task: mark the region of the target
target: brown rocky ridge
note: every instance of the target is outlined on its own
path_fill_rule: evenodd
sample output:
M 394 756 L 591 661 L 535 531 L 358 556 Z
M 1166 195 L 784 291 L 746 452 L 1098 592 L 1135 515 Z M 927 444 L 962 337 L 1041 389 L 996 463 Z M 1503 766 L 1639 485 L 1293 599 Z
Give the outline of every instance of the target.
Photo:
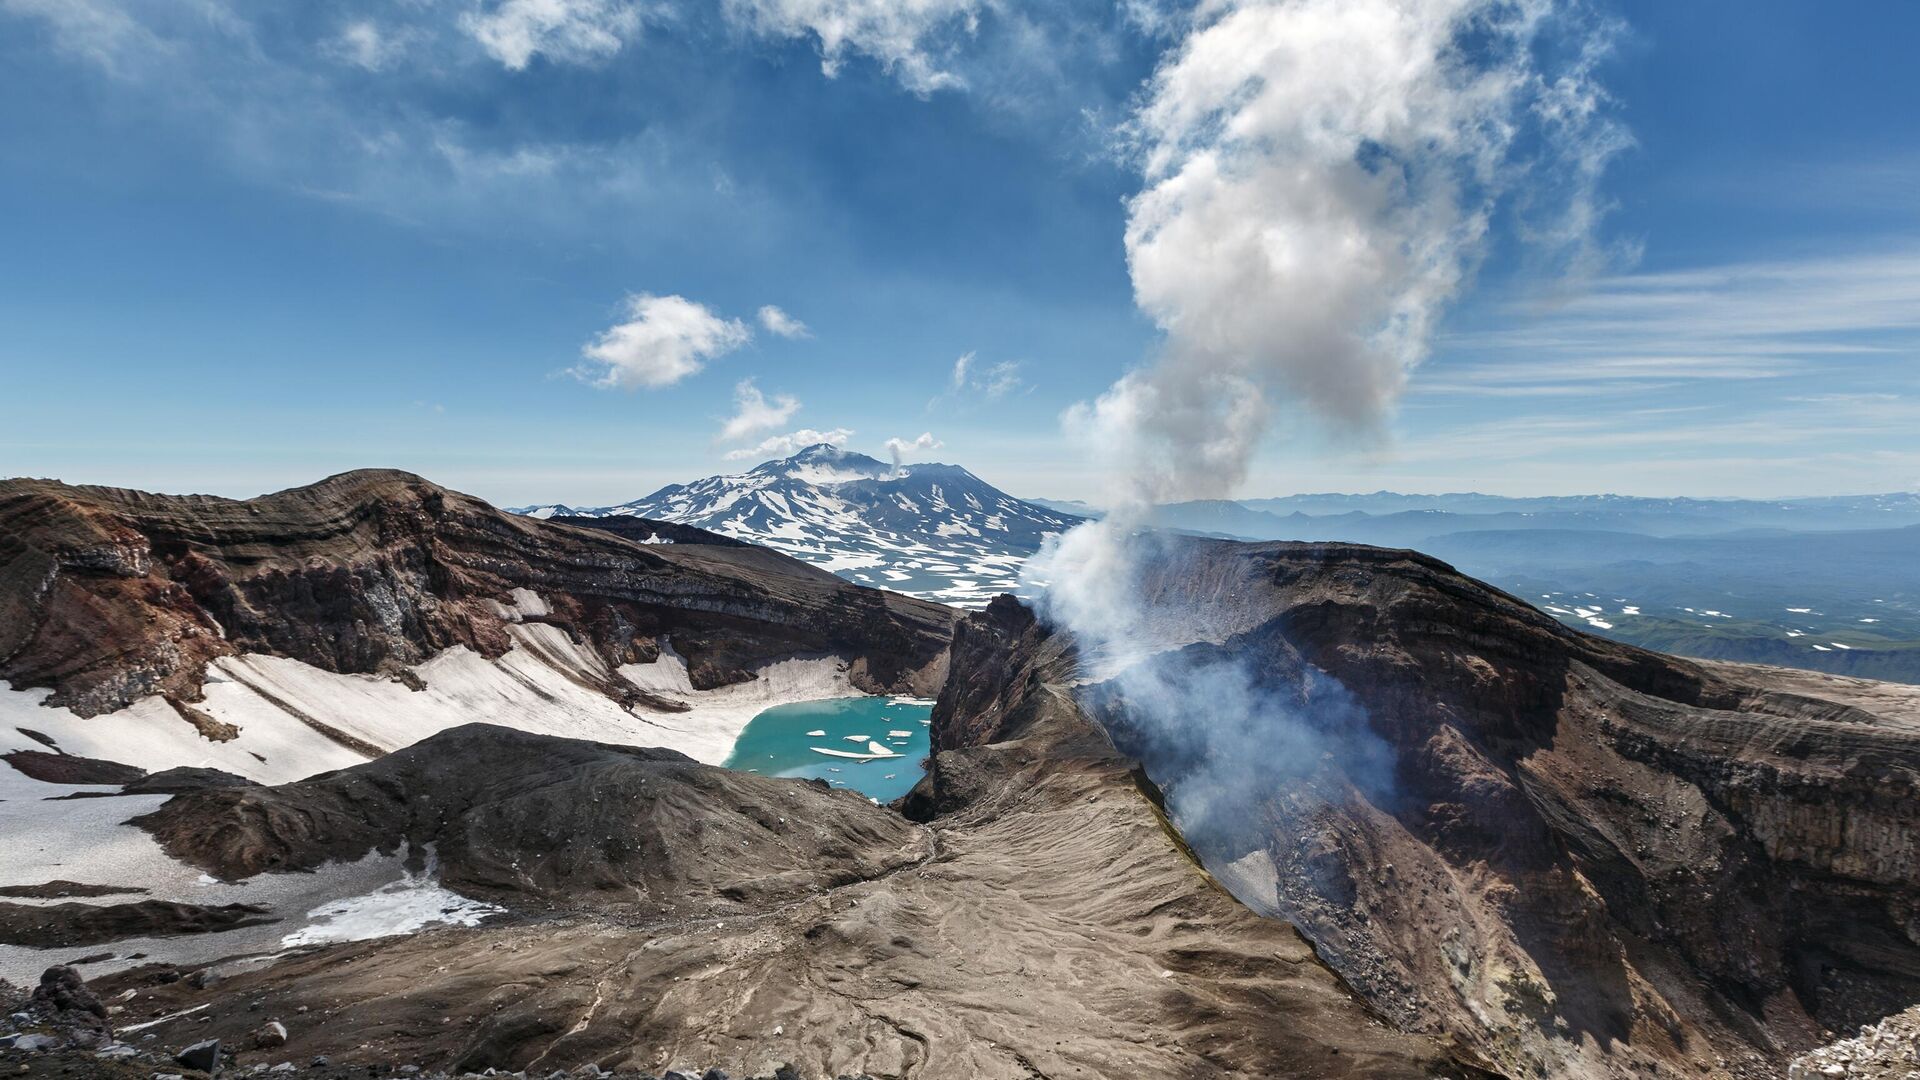
M 1191 541 L 1152 562 L 1139 583 L 1167 665 L 1244 673 L 1286 721 L 1260 733 L 1266 746 L 1217 729 L 1218 703 L 1196 696 L 1173 722 L 1143 710 L 1127 678 L 1100 671 L 1009 599 L 961 624 L 935 725 L 937 758 L 914 802 L 931 813 L 969 800 L 998 744 L 1037 715 L 1084 702 L 1122 749 L 1144 762 L 1200 858 L 1249 905 L 1297 925 L 1359 995 L 1403 1027 L 1461 1041 L 1489 1068 L 1511 1075 L 1622 1075 L 1671 1068 L 1704 1075 L 1776 1075 L 1826 1028 L 1848 1028 L 1920 1000 L 1915 778 L 1920 771 L 1920 698 L 1907 688 L 1762 668 L 1689 662 L 1575 633 L 1517 600 L 1421 555 L 1348 546 Z M 1208 797 L 1223 753 L 1250 779 L 1229 811 Z
M 476 724 L 443 732 L 364 765 L 277 787 L 226 787 L 187 792 L 133 823 L 153 832 L 170 854 L 213 875 L 238 881 L 265 871 L 312 871 L 331 861 L 351 862 L 371 851 L 412 854 L 418 870 L 432 851 L 440 880 L 463 893 L 509 904 L 603 910 L 656 917 L 757 909 L 887 873 L 928 857 L 927 838 L 907 821 L 853 792 L 704 766 L 675 751 L 593 743 Z
M 0 944 L 38 947 L 91 945 L 130 938 L 205 933 L 274 921 L 263 907 L 245 904 L 212 906 L 145 900 L 113 904 L 97 904 L 74 902 L 45 905 L 31 905 L 0 901 Z
M 678 526 L 674 543 L 642 544 L 603 529 L 576 528 L 521 518 L 403 472 L 364 469 L 251 500 L 174 496 L 36 480 L 0 480 L 0 675 L 17 689 L 52 687 L 50 703 L 87 715 L 113 711 L 147 694 L 165 694 L 180 707 L 198 699 L 209 660 L 243 651 L 290 657 L 331 672 L 394 674 L 456 644 L 495 657 L 510 647 L 504 603 L 516 588 L 534 590 L 552 609 L 544 617 L 592 646 L 609 665 L 653 660 L 664 637 L 686 659 L 694 687 L 704 689 L 745 681 L 756 664 L 793 655 L 832 654 L 849 659 L 854 684 L 874 692 L 930 692 L 938 686 L 953 614 L 941 606 L 855 585 L 778 554 Z M 610 696 L 638 697 L 634 687 L 610 680 Z

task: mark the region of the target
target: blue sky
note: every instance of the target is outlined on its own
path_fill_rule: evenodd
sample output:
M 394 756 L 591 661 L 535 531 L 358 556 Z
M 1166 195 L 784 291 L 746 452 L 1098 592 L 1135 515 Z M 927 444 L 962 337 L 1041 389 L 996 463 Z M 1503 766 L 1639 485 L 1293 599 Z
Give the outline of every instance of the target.
M 1214 136 L 1142 126 L 1176 92 L 1156 77 L 1214 33 L 1300 32 L 1303 22 L 1228 20 L 1276 1 L 1182 6 L 787 0 L 439 0 L 263 5 L 230 0 L 0 0 L 0 362 L 12 407 L 0 436 L 0 474 L 245 496 L 359 466 L 399 466 L 500 502 L 613 502 L 753 460 L 815 430 L 870 453 L 930 433 L 908 456 L 957 461 L 1017 494 L 1099 498 L 1105 462 L 1063 415 L 1181 344 L 1167 313 L 1223 297 L 1138 298 L 1128 259 L 1129 199 L 1151 183 L 1150 147 Z M 1586 72 L 1597 119 L 1571 148 L 1600 158 L 1584 190 L 1598 210 L 1574 244 L 1541 244 L 1537 205 L 1568 187 L 1524 142 L 1505 148 L 1484 236 L 1450 255 L 1462 272 L 1412 356 L 1420 362 L 1360 417 L 1328 417 L 1311 373 L 1259 374 L 1273 417 L 1254 432 L 1238 490 L 1249 495 L 1372 488 L 1766 496 L 1920 487 L 1920 75 L 1906 47 L 1920 31 L 1920 6 L 1891 1 L 1854 7 L 1847 19 L 1802 3 L 1682 4 L 1635 1 L 1560 11 L 1566 30 L 1534 40 L 1549 75 L 1579 41 L 1605 43 Z M 1260 309 L 1257 291 L 1204 309 Z

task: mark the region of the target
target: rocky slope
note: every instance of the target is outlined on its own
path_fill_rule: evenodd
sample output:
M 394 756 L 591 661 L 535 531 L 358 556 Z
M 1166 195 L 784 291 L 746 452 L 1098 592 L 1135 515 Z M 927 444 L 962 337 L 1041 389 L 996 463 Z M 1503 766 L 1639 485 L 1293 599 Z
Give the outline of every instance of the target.
M 1257 1075 L 1282 1060 L 1324 1077 L 1466 1075 L 1444 1043 L 1393 1032 L 1361 1006 L 1288 925 L 1252 914 L 1201 872 L 1108 740 L 1058 696 L 1054 715 L 972 760 L 970 793 L 919 824 L 849 794 L 699 766 L 675 754 L 484 726 L 455 729 L 377 760 L 275 787 L 181 769 L 131 780 L 159 793 L 50 802 L 24 773 L 15 781 L 38 842 L 65 807 L 88 807 L 107 857 L 86 877 L 57 850 L 22 892 L 61 898 L 35 913 L 47 925 L 97 923 L 133 889 L 170 904 L 198 889 L 213 903 L 241 895 L 278 923 L 231 931 L 113 941 L 92 948 L 192 966 L 131 967 L 95 980 L 114 1002 L 135 1002 L 148 1031 L 245 1042 L 268 1014 L 291 1028 L 280 1058 L 418 1062 L 439 1069 L 659 1068 L 693 1060 L 752 1075 L 792 1060 L 808 1075 L 952 1077 Z M 287 674 L 232 667 L 232 652 L 273 651 L 314 669 L 433 683 L 364 699 L 376 710 L 439 692 L 440 669 L 406 663 L 430 651 L 561 650 L 570 639 L 601 656 L 600 672 L 638 677 L 637 652 L 684 659 L 689 678 L 721 683 L 759 660 L 806 650 L 838 650 L 869 685 L 924 689 L 943 674 L 952 617 L 943 609 L 858 588 L 765 550 L 700 542 L 654 530 L 634 537 L 510 517 L 407 476 L 363 473 L 250 504 L 15 484 L 8 488 L 10 574 L 42 585 L 7 593 L 27 622 L 4 654 L 10 678 L 47 686 L 62 703 L 102 709 L 156 686 L 187 710 L 169 721 L 215 747 L 229 681 Z M 340 944 L 294 931 L 325 910 L 411 930 L 419 903 L 440 929 Z M 54 738 L 28 736 L 39 768 L 97 769 Z M 414 874 L 386 885 L 377 874 L 404 853 Z M 197 973 L 224 941 L 247 957 Z M 84 919 L 64 907 L 109 887 Z
M 770 547 L 860 582 L 948 603 L 974 607 L 1016 586 L 1021 563 L 1038 549 L 1045 536 L 1071 527 L 1080 519 L 1006 494 L 958 466 L 933 463 L 896 466 L 822 443 L 735 475 L 721 475 L 669 486 L 634 502 L 599 508 L 573 508 L 557 505 L 519 508 L 521 514 L 582 523 L 590 518 L 617 529 L 620 519 L 634 516 L 697 526 Z
M 0 901 L 0 944 L 42 947 L 91 945 L 133 938 L 190 934 L 215 933 L 232 928 L 270 921 L 264 908 L 240 903 L 215 907 L 148 900 L 114 904 L 70 903 L 46 905 L 28 905 Z
M 512 517 L 402 474 L 356 474 L 248 504 L 11 484 L 0 601 L 13 605 L 0 665 L 76 706 L 105 708 L 145 685 L 171 694 L 196 737 L 218 746 L 217 683 L 236 651 L 272 652 L 323 670 L 417 678 L 426 652 L 584 648 L 637 696 L 660 691 L 627 675 L 649 649 L 711 686 L 795 652 L 847 655 L 867 686 L 940 688 L 928 775 L 896 809 L 809 784 L 720 771 L 673 753 L 476 724 L 376 760 L 274 787 L 207 770 L 120 777 L 152 792 L 49 802 L 36 785 L 101 783 L 101 766 L 38 736 L 5 806 L 35 828 L 84 808 L 129 869 L 140 846 L 214 902 L 260 902 L 245 918 L 303 919 L 314 900 L 279 884 L 353 871 L 358 900 L 498 905 L 458 926 L 341 944 L 269 930 L 208 928 L 150 881 L 80 876 L 55 853 L 14 895 L 39 927 L 130 919 L 170 942 L 245 939 L 256 954 L 192 976 L 164 965 L 97 979 L 100 995 L 174 1031 L 241 1044 L 271 1015 L 290 1028 L 275 1060 L 412 1061 L 434 1070 L 660 1069 L 691 1060 L 761 1076 L 792 1060 L 808 1075 L 944 1078 L 1065 1076 L 1782 1076 L 1794 1055 L 1920 999 L 1919 702 L 1909 688 L 1795 672 L 1683 661 L 1579 634 L 1515 599 L 1413 553 L 1344 546 L 1175 541 L 1124 587 L 1146 613 L 1124 652 L 1086 646 L 1007 597 L 968 617 L 852 586 L 775 554 L 632 523 L 621 534 Z M 404 854 L 414 871 L 400 884 L 369 877 Z M 158 955 L 157 936 L 119 947 Z
M 910 824 L 853 792 L 702 766 L 677 752 L 558 739 L 490 725 L 472 725 L 445 732 L 368 764 L 279 787 L 219 788 L 184 794 L 132 823 L 151 831 L 170 854 L 223 879 L 240 880 L 267 871 L 312 871 L 330 862 L 352 862 L 372 851 L 413 855 L 418 870 L 431 850 L 442 882 L 465 895 L 542 908 L 590 908 L 651 917 L 755 909 L 850 881 L 876 877 L 928 857 L 927 838 Z
M 936 760 L 916 801 L 933 811 L 968 798 L 980 754 L 1071 699 L 1088 707 L 1122 748 L 1141 758 L 1200 857 L 1251 906 L 1295 923 L 1360 994 L 1403 1026 L 1462 1040 L 1490 1067 L 1511 1074 L 1624 1075 L 1648 1068 L 1774 1076 L 1825 1028 L 1849 1027 L 1920 1000 L 1915 781 L 1920 771 L 1920 703 L 1903 688 L 1763 669 L 1690 663 L 1589 637 L 1421 555 L 1346 546 L 1191 542 L 1153 563 L 1139 583 L 1163 665 L 1245 679 L 1275 722 L 1262 746 L 1206 733 L 1218 704 L 1199 697 L 1172 721 L 1108 660 L 1076 659 L 1073 647 L 1007 601 L 971 618 L 958 629 L 949 684 L 935 715 Z M 1225 813 L 1207 788 L 1231 776 L 1239 797 Z
M 1832 1076 L 1857 1080 L 1905 1080 L 1920 1072 L 1920 1005 L 1869 1025 L 1863 1025 L 1855 1035 L 1818 1048 L 1796 1059 L 1788 1069 L 1788 1080 L 1826 1080 Z
M 430 1069 L 545 1072 L 584 1065 L 656 1072 L 692 1060 L 755 1076 L 791 1060 L 806 1077 L 851 1074 L 930 1080 L 1051 1076 L 1256 1076 L 1280 1066 L 1323 1077 L 1472 1076 L 1440 1042 L 1393 1032 L 1361 1007 L 1288 925 L 1250 913 L 1197 869 L 1114 750 L 1061 699 L 1016 741 L 973 753 L 971 794 L 925 824 L 813 783 L 745 776 L 633 749 L 541 740 L 498 728 L 463 729 L 375 763 L 278 789 L 218 790 L 178 797 L 145 823 L 188 859 L 223 873 L 303 865 L 402 838 L 436 845 L 447 880 L 502 901 L 510 911 L 478 926 L 289 952 L 271 964 L 236 962 L 192 980 L 139 968 L 96 981 L 100 994 L 162 1021 L 164 1038 L 216 1038 L 240 1046 L 266 1016 L 285 1019 L 290 1035 L 271 1059 L 420 1063 Z
M 31 480 L 0 481 L 0 676 L 16 688 L 51 687 L 46 704 L 94 717 L 158 693 L 210 740 L 232 735 L 197 710 L 212 660 L 239 655 L 284 656 L 327 672 L 406 676 L 407 668 L 456 647 L 497 658 L 515 645 L 514 626 L 541 623 L 599 657 L 597 668 L 573 673 L 600 693 L 629 704 L 646 700 L 640 689 L 610 674 L 622 664 L 655 660 L 669 640 L 695 691 L 744 682 L 759 665 L 798 654 L 843 657 L 853 685 L 873 691 L 930 691 L 939 681 L 952 615 L 938 606 L 855 586 L 796 561 L 680 526 L 662 526 L 641 539 L 514 516 L 406 473 L 363 470 L 251 500 L 167 496 Z

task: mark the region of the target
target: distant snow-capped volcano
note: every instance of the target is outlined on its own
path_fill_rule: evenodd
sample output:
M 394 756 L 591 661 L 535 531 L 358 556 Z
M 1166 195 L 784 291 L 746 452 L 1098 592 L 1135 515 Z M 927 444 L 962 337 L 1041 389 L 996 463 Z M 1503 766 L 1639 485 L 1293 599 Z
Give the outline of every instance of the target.
M 1082 519 L 1007 495 L 959 466 L 931 463 L 896 467 L 868 456 L 820 443 L 740 474 L 716 476 L 669 486 L 633 502 L 602 508 L 572 508 L 558 504 L 518 508 L 515 512 L 541 517 L 633 516 L 689 524 L 779 550 L 853 580 L 957 605 L 974 606 L 1016 586 L 1021 563 L 1038 548 L 1046 535 L 1070 528 Z

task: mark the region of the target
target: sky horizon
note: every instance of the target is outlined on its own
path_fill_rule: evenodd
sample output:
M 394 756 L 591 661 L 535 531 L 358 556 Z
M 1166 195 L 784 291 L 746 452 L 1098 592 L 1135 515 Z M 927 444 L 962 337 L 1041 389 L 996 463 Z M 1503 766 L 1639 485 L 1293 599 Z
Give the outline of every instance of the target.
M 1132 377 L 1178 365 L 1200 327 L 1234 348 L 1275 349 L 1262 414 L 1218 479 L 1240 497 L 1378 491 L 1776 498 L 1920 490 L 1920 130 L 1920 74 L 1905 55 L 1920 9 L 1890 1 L 1847 20 L 1781 0 L 1744 5 L 1739 19 L 1650 0 L 1553 2 L 1523 61 L 1466 49 L 1478 75 L 1514 76 L 1516 134 L 1489 149 L 1483 115 L 1439 117 L 1472 145 L 1439 165 L 1386 148 L 1409 208 L 1459 203 L 1439 224 L 1363 207 L 1391 243 L 1445 241 L 1434 267 L 1383 279 L 1417 328 L 1381 355 L 1342 355 L 1338 387 L 1283 355 L 1321 332 L 1298 289 L 1352 270 L 1283 211 L 1286 198 L 1354 198 L 1353 187 L 1255 188 L 1249 213 L 1149 222 L 1152 196 L 1228 150 L 1192 74 L 1221 45 L 1273 45 L 1258 85 L 1284 84 L 1288 43 L 1342 29 L 1321 0 L 1041 5 L 734 0 L 682 6 L 613 0 L 358 1 L 263 10 L 224 0 L 0 0 L 0 197 L 17 210 L 0 261 L 0 357 L 15 406 L 0 440 L 0 474 L 244 498 L 358 467 L 401 468 L 502 505 L 619 503 L 826 439 L 873 456 L 954 462 L 1017 496 L 1103 501 L 1110 478 L 1087 421 Z M 1293 245 L 1305 263 L 1260 292 L 1229 273 L 1236 244 Z M 1296 118 L 1247 113 L 1263 140 L 1285 147 Z M 1376 329 L 1407 316 L 1398 303 L 1352 316 Z M 1382 175 L 1363 138 L 1358 185 Z

